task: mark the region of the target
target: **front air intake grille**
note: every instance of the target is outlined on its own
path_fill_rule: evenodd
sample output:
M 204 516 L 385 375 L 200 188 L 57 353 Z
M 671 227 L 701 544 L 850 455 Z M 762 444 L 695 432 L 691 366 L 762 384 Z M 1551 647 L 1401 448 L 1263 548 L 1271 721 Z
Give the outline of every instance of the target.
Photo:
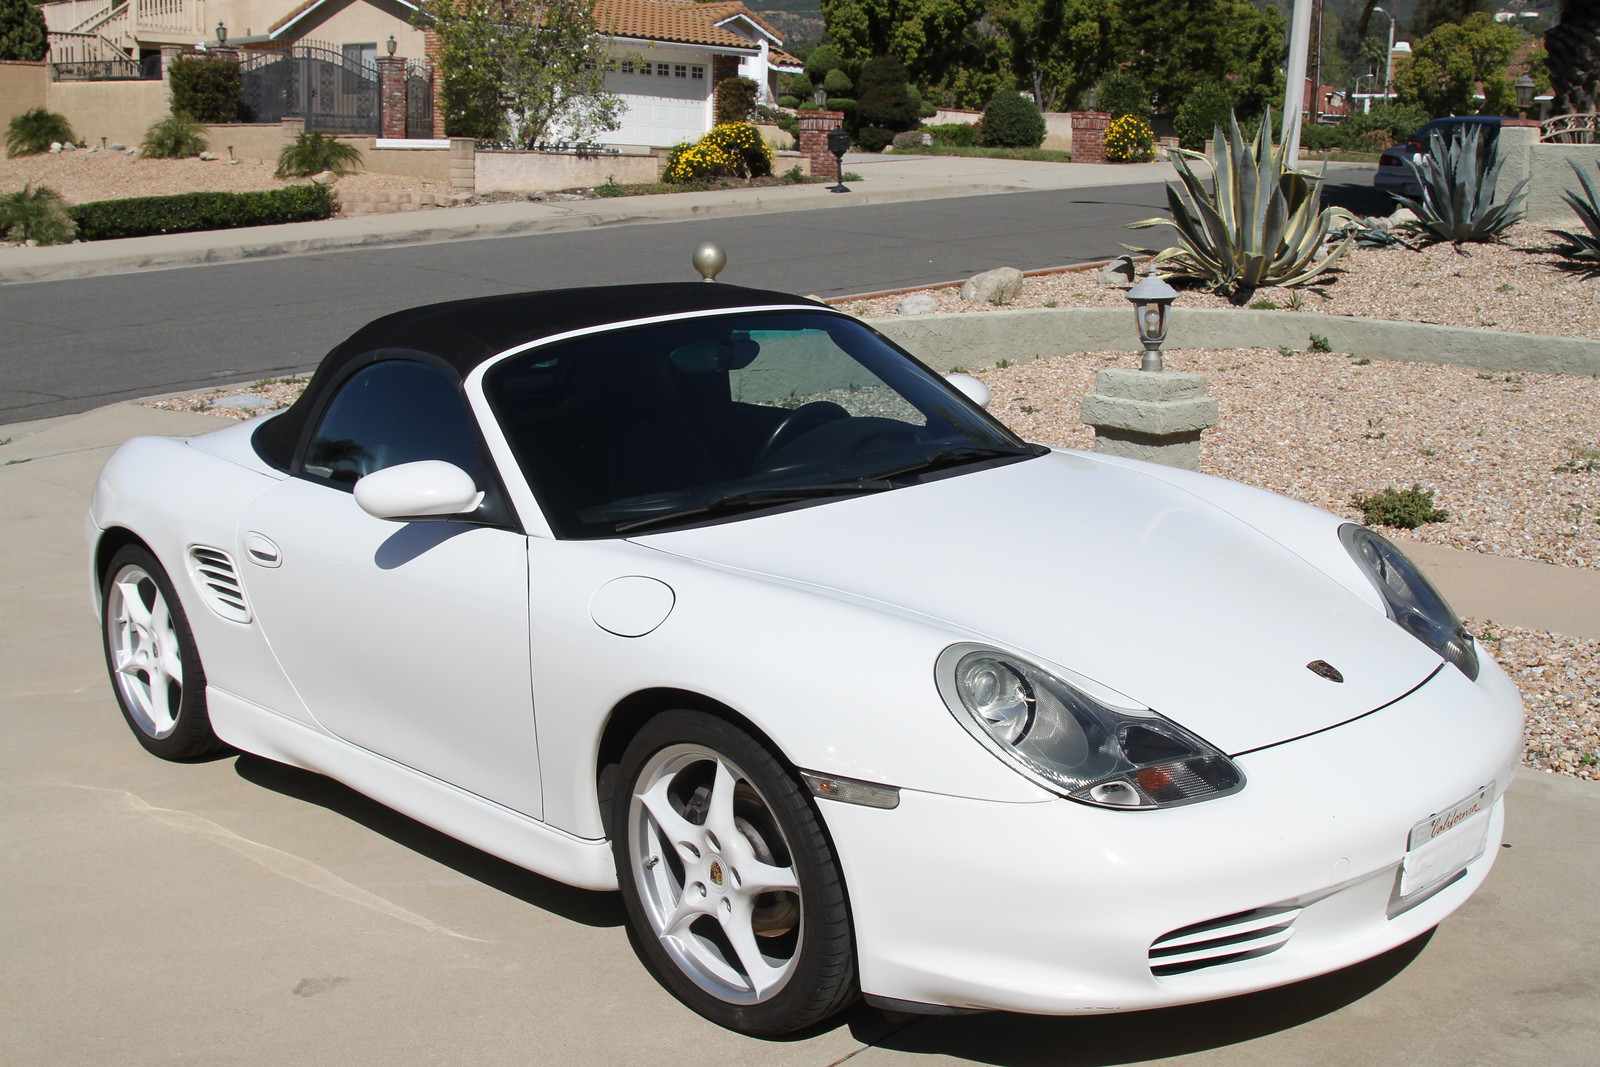
M 225 552 L 204 546 L 195 546 L 190 549 L 189 560 L 191 575 L 211 609 L 220 616 L 235 622 L 248 623 L 252 617 L 234 562 Z
M 1258 909 L 1212 920 L 1170 932 L 1153 943 L 1149 952 L 1150 969 L 1158 977 L 1167 977 L 1265 955 L 1283 946 L 1293 934 L 1294 923 L 1300 913 L 1300 908 L 1281 907 Z

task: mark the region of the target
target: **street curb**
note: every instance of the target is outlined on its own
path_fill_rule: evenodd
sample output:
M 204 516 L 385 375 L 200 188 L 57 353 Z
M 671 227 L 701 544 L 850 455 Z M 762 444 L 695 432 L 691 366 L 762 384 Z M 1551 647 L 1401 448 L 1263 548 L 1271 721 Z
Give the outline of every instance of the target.
M 536 235 L 610 226 L 671 222 L 810 210 L 822 207 L 854 207 L 1032 191 L 1002 184 L 970 184 L 935 187 L 852 191 L 847 195 L 806 190 L 797 195 L 773 195 L 765 191 L 718 203 L 672 203 L 697 194 L 664 194 L 629 199 L 634 203 L 612 207 L 605 201 L 531 202 L 526 206 L 539 214 L 518 219 L 448 224 L 444 219 L 475 208 L 450 208 L 190 234 L 164 235 L 49 247 L 0 249 L 0 285 L 86 278 L 139 271 L 222 264 L 264 258 L 453 241 Z M 308 232 L 313 226 L 325 231 L 318 236 Z M 773 193 L 794 188 L 774 186 Z M 326 233 L 329 228 L 351 231 Z

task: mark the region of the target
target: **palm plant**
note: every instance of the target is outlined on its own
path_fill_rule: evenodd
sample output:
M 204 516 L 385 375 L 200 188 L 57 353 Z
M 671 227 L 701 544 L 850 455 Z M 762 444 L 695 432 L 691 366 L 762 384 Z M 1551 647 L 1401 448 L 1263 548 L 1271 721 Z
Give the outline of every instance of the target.
M 1210 162 L 1214 179 L 1214 195 L 1193 169 L 1189 160 L 1208 160 L 1203 153 L 1180 149 L 1172 157 L 1185 189 L 1166 185 L 1171 218 L 1154 218 L 1130 224 L 1133 229 L 1167 224 L 1177 228 L 1182 247 L 1164 249 L 1155 256 L 1175 276 L 1195 278 L 1240 304 L 1257 288 L 1264 285 L 1299 286 L 1329 269 L 1352 244 L 1350 235 L 1327 249 L 1331 225 L 1349 215 L 1340 208 L 1319 209 L 1321 178 L 1289 166 L 1283 147 L 1273 145 L 1269 108 L 1253 142 L 1242 134 L 1233 115 L 1226 135 L 1217 127 Z
M 1565 239 L 1568 243 L 1559 249 L 1562 254 L 1588 267 L 1588 278 L 1600 274 L 1600 191 L 1587 173 L 1569 161 L 1585 192 L 1582 198 L 1574 190 L 1564 190 L 1563 197 L 1589 231 L 1587 235 L 1561 230 L 1553 230 L 1548 232 Z
M 6 143 L 8 157 L 46 153 L 53 142 L 76 143 L 76 135 L 68 122 L 63 116 L 39 107 L 13 115 L 7 126 Z
M 304 132 L 281 150 L 275 172 L 276 177 L 305 177 L 327 171 L 340 177 L 362 162 L 362 153 L 353 146 L 332 136 L 314 132 Z
M 1525 217 L 1522 206 L 1526 198 L 1528 179 L 1520 180 L 1503 202 L 1496 203 L 1497 181 L 1505 159 L 1498 157 L 1494 144 L 1483 138 L 1478 128 L 1470 128 L 1447 137 L 1437 132 L 1431 135 L 1428 152 L 1408 161 L 1422 189 L 1420 200 L 1397 195 L 1396 199 L 1418 216 L 1412 230 L 1425 239 L 1453 242 L 1459 252 L 1464 242 L 1485 243 L 1496 241 L 1509 227 Z
M 208 145 L 202 136 L 203 125 L 186 114 L 172 113 L 152 125 L 146 132 L 140 147 L 140 154 L 147 158 L 173 159 L 194 157 L 207 150 Z
M 42 245 L 71 242 L 77 235 L 77 228 L 68 214 L 62 197 L 52 188 L 41 186 L 36 188 L 24 185 L 24 189 L 0 196 L 0 239 L 17 243 L 29 241 Z

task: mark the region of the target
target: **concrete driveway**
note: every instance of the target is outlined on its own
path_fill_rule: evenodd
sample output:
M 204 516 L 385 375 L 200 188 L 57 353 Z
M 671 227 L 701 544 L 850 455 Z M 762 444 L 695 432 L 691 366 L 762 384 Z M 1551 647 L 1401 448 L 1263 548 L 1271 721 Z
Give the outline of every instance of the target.
M 1561 1064 L 1593 1063 L 1600 1044 L 1600 959 L 1595 887 L 1600 884 L 1600 787 L 1525 773 L 1513 788 L 1508 843 L 1484 890 L 1430 937 L 1338 975 L 1231 1001 L 1129 1016 L 1059 1019 L 997 1015 L 893 1021 L 860 1007 L 822 1031 L 781 1042 L 735 1037 L 694 1017 L 651 981 L 631 951 L 615 898 L 559 886 L 452 841 L 327 780 L 249 756 L 180 767 L 146 756 L 123 727 L 108 687 L 91 610 L 80 529 L 91 481 L 113 444 L 136 433 L 190 433 L 217 426 L 214 418 L 125 407 L 0 432 L 0 502 L 0 709 L 6 733 L 0 748 L 0 897 L 5 905 L 0 925 L 0 1061 L 9 1064 L 642 1064 L 884 1067 L 902 1064 Z

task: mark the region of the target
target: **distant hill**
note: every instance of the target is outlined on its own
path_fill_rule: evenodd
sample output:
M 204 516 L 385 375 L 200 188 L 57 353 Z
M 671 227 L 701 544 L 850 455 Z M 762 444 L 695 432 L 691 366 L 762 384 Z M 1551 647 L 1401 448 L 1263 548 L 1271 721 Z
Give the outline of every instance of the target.
M 799 40 L 819 40 L 824 34 L 826 27 L 820 7 L 820 0 L 761 0 L 756 4 L 751 4 L 751 9 L 778 29 L 790 43 Z

